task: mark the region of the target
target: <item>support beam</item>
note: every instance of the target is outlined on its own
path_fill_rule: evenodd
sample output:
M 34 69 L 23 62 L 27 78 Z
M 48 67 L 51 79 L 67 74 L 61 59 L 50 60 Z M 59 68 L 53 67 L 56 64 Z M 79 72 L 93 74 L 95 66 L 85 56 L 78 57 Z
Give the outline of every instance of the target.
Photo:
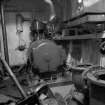
M 5 16 L 4 11 L 4 2 L 2 1 L 1 0 L 0 5 L 1 16 L 1 20 L 2 32 L 3 37 L 4 51 L 5 59 L 8 64 L 9 64 L 9 60 L 8 49 L 7 36 L 6 27 L 5 22 L 5 18 L 4 14 Z

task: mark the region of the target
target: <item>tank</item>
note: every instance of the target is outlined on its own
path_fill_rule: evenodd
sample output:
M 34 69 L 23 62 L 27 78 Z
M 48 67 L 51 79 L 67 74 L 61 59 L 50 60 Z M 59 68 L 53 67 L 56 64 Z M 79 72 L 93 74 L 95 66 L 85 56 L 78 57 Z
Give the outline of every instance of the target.
M 28 50 L 28 54 L 29 60 L 31 63 L 34 69 L 35 68 L 39 69 L 40 72 L 43 73 L 41 72 L 52 71 L 56 71 L 59 66 L 62 65 L 63 65 L 64 62 L 66 58 L 66 54 L 65 51 L 62 46 L 57 45 L 56 43 L 50 40 L 46 40 L 42 39 L 43 40 L 38 40 L 33 42 L 30 46 Z
M 97 67 L 100 69 L 97 69 L 97 70 L 93 68 L 93 71 L 92 69 L 88 71 L 86 75 L 87 79 L 87 81 L 89 89 L 89 105 L 105 105 L 105 96 L 104 98 L 105 94 L 105 68 L 100 67 L 102 68 Z
M 83 64 L 79 65 L 75 66 L 77 67 L 73 67 L 71 68 L 72 76 L 72 80 L 78 90 L 82 90 L 83 89 L 85 84 L 84 85 L 84 81 L 83 78 L 82 73 L 87 70 L 93 65 L 90 64 Z

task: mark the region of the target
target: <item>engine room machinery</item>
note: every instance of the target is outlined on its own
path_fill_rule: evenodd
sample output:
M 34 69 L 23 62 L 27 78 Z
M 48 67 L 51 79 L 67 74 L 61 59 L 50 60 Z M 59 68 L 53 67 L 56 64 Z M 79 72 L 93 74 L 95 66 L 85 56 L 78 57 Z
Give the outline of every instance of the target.
M 49 35 L 48 29 L 49 30 L 47 26 L 50 26 L 50 28 L 52 28 L 53 25 L 51 25 L 51 26 L 48 24 L 53 24 L 55 23 L 51 21 L 47 23 L 46 24 L 38 20 L 36 20 L 34 19 L 31 24 L 30 31 L 31 29 L 31 33 L 30 35 L 32 39 L 32 43 L 30 45 L 28 49 L 28 58 L 31 65 L 35 72 L 35 69 L 39 70 L 40 73 L 45 72 L 55 71 L 59 68 L 58 67 L 63 65 L 66 59 L 66 54 L 64 49 L 61 45 L 57 45 L 54 41 L 55 40 L 51 40 L 47 37 L 45 37 Z
M 41 73 L 48 72 L 57 71 L 59 67 L 64 65 L 65 64 L 66 56 L 65 50 L 64 50 L 62 46 L 56 44 L 54 41 L 45 39 L 40 39 L 42 40 L 37 40 L 33 42 L 32 43 L 29 48 L 28 51 L 28 55 L 29 61 L 33 69 L 33 71 L 35 74 L 37 70 Z

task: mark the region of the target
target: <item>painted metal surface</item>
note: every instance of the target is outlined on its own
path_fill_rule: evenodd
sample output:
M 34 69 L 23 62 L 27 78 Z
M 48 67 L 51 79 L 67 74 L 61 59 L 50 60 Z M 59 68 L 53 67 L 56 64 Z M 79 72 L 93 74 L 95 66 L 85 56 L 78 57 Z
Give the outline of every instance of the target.
M 57 44 L 50 40 L 36 40 L 38 41 L 34 41 L 30 46 L 28 50 L 28 52 L 29 58 L 31 63 L 34 68 L 37 68 L 41 71 L 39 72 L 50 71 L 56 71 L 58 66 L 63 65 L 64 62 L 66 58 L 65 50 L 61 47 L 63 46 L 58 46 Z
M 77 2 L 80 0 L 74 0 L 70 3 L 72 3 L 72 17 L 76 17 L 84 13 L 89 12 L 93 12 L 97 13 L 98 11 L 98 13 L 105 12 L 105 0 L 84 0 L 81 2 Z
M 104 90 L 105 86 L 105 68 L 100 68 L 98 69 L 97 67 L 96 71 L 94 67 L 93 70 L 89 70 L 87 74 L 88 83 L 89 87 L 89 93 L 90 101 L 90 105 L 104 105 L 105 103 L 105 97 L 104 99 L 105 93 L 105 88 Z

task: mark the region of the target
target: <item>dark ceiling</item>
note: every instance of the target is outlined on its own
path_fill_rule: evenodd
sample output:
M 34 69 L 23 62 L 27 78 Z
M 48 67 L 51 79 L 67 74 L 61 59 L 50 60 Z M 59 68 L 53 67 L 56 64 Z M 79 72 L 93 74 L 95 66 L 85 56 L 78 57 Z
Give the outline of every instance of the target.
M 19 12 L 19 10 L 24 11 L 28 11 L 26 10 L 30 11 L 34 11 L 43 12 L 47 10 L 48 10 L 49 5 L 48 4 L 43 1 L 45 0 L 8 0 L 10 1 L 6 2 L 6 10 L 9 11 L 14 11 L 18 10 Z
M 24 11 L 29 12 L 33 12 L 39 15 L 40 15 L 41 18 L 43 14 L 44 15 L 46 15 L 44 16 L 49 17 L 49 13 L 50 15 L 51 13 L 50 5 L 48 4 L 43 0 L 4 0 L 8 2 L 5 3 L 5 11 L 14 12 L 26 12 Z M 55 13 L 56 11 L 56 16 L 63 19 L 64 20 L 65 20 L 69 19 L 70 15 L 70 4 L 71 0 L 52 0 L 54 5 Z

